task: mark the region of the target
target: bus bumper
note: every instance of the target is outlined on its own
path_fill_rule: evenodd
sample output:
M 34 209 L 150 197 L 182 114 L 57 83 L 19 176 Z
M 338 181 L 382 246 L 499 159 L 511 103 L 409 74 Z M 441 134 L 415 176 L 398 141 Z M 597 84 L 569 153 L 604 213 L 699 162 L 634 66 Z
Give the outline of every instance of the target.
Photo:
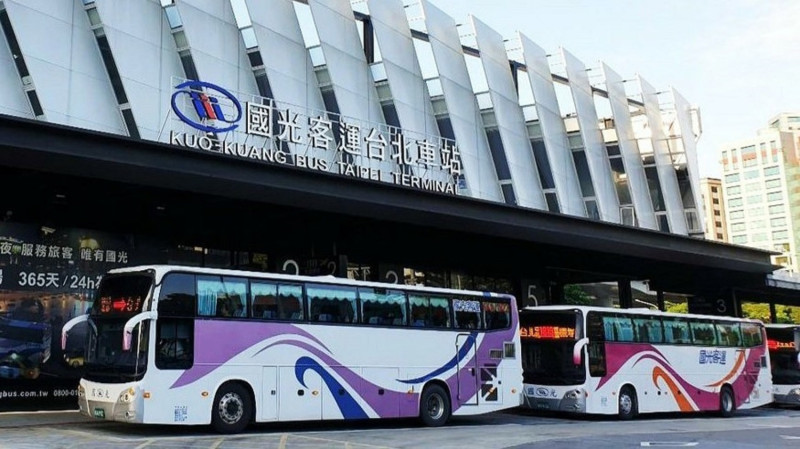
M 793 388 L 781 393 L 777 392 L 778 388 L 777 387 L 773 397 L 773 399 L 776 404 L 789 405 L 800 405 L 800 388 Z
M 545 410 L 578 413 L 582 413 L 586 411 L 586 396 L 585 391 L 581 388 L 571 388 L 562 393 L 551 388 L 526 386 L 523 397 L 523 405 L 528 408 L 536 410 Z
M 82 382 L 79 386 L 78 397 L 79 408 L 82 415 L 97 419 L 122 422 L 139 423 L 143 423 L 143 400 L 140 389 L 131 386 L 127 386 L 123 388 L 116 388 L 120 390 L 116 395 L 111 395 L 108 388 L 103 390 L 104 397 L 100 398 L 95 397 L 101 389 L 96 387 L 87 394 L 87 387 Z

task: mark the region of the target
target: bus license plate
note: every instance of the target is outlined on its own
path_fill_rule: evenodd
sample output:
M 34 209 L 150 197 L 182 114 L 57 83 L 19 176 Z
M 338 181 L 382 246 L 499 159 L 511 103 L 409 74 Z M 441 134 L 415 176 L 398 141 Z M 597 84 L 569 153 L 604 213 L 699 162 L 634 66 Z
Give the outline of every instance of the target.
M 537 409 L 549 409 L 550 407 L 548 403 L 544 402 L 537 402 L 535 405 Z
M 100 408 L 95 408 L 93 411 L 93 416 L 96 418 L 104 419 L 105 417 L 105 413 L 104 409 Z

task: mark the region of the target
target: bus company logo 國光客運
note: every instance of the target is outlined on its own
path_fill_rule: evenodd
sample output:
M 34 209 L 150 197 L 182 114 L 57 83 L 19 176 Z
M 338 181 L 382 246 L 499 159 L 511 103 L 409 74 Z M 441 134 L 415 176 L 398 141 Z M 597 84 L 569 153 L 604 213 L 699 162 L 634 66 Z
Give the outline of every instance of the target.
M 242 107 L 239 101 L 228 90 L 211 83 L 193 80 L 189 80 L 175 86 L 176 90 L 171 97 L 171 107 L 178 117 L 185 123 L 200 131 L 217 133 L 231 131 L 238 127 L 238 123 L 242 117 Z M 179 99 L 183 99 L 185 95 L 189 97 L 192 106 L 200 121 L 190 118 L 178 105 Z M 204 120 L 213 120 L 228 126 L 216 127 L 207 125 L 202 122 Z M 226 114 L 223 110 L 223 105 L 232 111 Z

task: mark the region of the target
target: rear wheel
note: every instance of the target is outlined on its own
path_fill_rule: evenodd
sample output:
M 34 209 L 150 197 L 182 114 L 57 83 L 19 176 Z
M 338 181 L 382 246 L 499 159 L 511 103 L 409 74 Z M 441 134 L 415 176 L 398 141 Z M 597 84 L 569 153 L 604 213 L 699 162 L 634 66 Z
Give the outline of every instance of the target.
M 735 399 L 732 389 L 728 386 L 724 386 L 720 393 L 720 408 L 719 412 L 722 417 L 729 417 L 733 416 L 736 410 Z
M 420 418 L 426 426 L 435 427 L 445 425 L 451 414 L 449 398 L 445 390 L 440 385 L 429 385 L 423 391 L 420 403 Z
M 217 432 L 224 433 L 237 433 L 242 431 L 247 426 L 251 419 L 253 410 L 252 403 L 249 392 L 241 385 L 236 383 L 227 383 L 220 387 L 215 397 L 212 410 L 212 426 Z
M 626 386 L 620 389 L 618 407 L 618 415 L 621 420 L 629 420 L 634 418 L 638 413 L 638 405 L 635 391 L 631 386 Z

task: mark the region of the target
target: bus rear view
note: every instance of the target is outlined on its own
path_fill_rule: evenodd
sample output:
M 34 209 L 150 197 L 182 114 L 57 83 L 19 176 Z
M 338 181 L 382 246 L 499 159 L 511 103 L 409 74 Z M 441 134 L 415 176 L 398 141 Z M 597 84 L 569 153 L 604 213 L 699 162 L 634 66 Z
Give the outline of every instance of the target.
M 771 361 L 774 390 L 774 400 L 776 404 L 800 406 L 800 355 L 798 351 L 800 340 L 800 326 L 794 325 L 786 325 L 772 324 L 766 326 L 769 352 Z

